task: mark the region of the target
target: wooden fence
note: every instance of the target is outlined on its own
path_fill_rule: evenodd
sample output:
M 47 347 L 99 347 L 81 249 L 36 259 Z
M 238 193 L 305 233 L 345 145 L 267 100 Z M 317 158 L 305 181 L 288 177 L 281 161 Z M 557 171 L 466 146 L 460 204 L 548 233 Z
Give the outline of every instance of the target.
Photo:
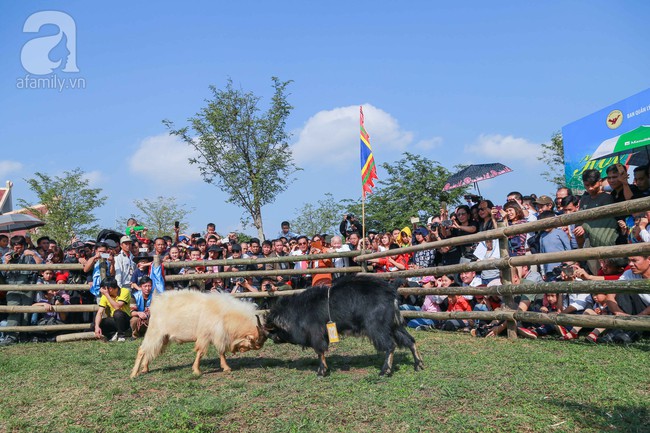
M 508 324 L 508 337 L 516 338 L 516 321 L 524 321 L 533 323 L 642 330 L 650 330 L 650 318 L 634 316 L 596 316 L 561 314 L 550 314 L 516 311 L 514 296 L 518 294 L 562 293 L 650 293 L 650 280 L 616 281 L 556 282 L 521 286 L 512 284 L 511 269 L 515 266 L 598 259 L 615 257 L 650 256 L 650 242 L 616 246 L 581 249 L 557 253 L 550 253 L 511 257 L 507 253 L 507 236 L 531 232 L 608 217 L 631 214 L 650 210 L 650 197 L 582 211 L 520 225 L 506 226 L 502 223 L 495 229 L 470 235 L 421 244 L 400 249 L 399 254 L 449 246 L 454 246 L 499 238 L 502 258 L 452 265 L 374 274 L 378 278 L 414 277 L 494 269 L 499 269 L 503 285 L 489 288 L 455 287 L 425 289 L 421 288 L 399 288 L 401 295 L 453 294 L 476 295 L 498 295 L 502 297 L 506 306 L 504 310 L 485 312 L 451 312 L 429 313 L 414 311 L 405 311 L 401 314 L 406 318 L 421 317 L 435 319 L 505 320 Z M 288 276 L 305 274 L 354 273 L 368 272 L 366 261 L 395 254 L 395 250 L 373 253 L 351 252 L 252 259 L 229 259 L 174 262 L 164 262 L 167 269 L 198 266 L 253 265 L 283 263 L 330 258 L 347 257 L 357 262 L 356 266 L 338 268 L 286 269 L 171 275 L 164 277 L 169 282 L 252 276 Z M 62 325 L 2 327 L 0 331 L 13 332 L 71 331 L 90 329 L 91 323 Z M 0 264 L 0 271 L 15 270 L 82 270 L 81 264 L 34 265 Z M 290 296 L 303 290 L 287 290 L 269 293 L 265 291 L 232 294 L 236 297 L 258 298 Z M 35 306 L 16 307 L 1 305 L 0 313 L 45 313 L 45 307 Z M 93 305 L 54 306 L 54 312 L 96 312 L 98 307 Z M 43 285 L 0 285 L 0 291 L 38 291 L 51 288 Z M 89 285 L 56 285 L 59 290 L 89 290 Z

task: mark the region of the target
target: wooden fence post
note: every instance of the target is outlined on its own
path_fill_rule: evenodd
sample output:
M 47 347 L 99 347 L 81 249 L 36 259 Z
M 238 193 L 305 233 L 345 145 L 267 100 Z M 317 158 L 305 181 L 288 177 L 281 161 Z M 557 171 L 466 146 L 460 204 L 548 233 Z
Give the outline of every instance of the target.
M 500 268 L 500 274 L 501 284 L 512 284 L 512 267 L 508 266 Z M 510 318 L 506 320 L 507 335 L 509 339 L 517 339 L 517 330 L 516 321 Z M 508 240 L 507 236 L 503 236 L 499 238 L 499 250 L 501 259 L 509 257 Z M 517 310 L 517 305 L 515 304 L 514 297 L 510 294 L 504 294 L 502 297 L 506 308 L 512 310 Z M 507 225 L 505 221 L 500 221 L 496 223 L 498 228 L 503 228 Z

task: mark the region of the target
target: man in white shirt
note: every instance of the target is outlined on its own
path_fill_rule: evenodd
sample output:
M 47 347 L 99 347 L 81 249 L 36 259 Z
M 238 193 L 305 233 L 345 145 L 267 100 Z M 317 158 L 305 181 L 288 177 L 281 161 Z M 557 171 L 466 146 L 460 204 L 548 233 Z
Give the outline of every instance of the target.
M 615 315 L 650 315 L 650 293 L 644 294 L 626 294 L 608 295 L 606 303 L 610 311 Z M 624 272 L 618 280 L 626 280 L 650 279 L 650 256 L 631 256 L 629 260 L 630 269 Z
M 126 288 L 130 290 L 131 286 L 131 280 L 136 266 L 134 261 L 134 257 L 131 251 L 132 239 L 128 236 L 123 236 L 120 240 L 120 246 L 121 250 L 115 258 L 115 279 L 117 280 L 119 288 Z

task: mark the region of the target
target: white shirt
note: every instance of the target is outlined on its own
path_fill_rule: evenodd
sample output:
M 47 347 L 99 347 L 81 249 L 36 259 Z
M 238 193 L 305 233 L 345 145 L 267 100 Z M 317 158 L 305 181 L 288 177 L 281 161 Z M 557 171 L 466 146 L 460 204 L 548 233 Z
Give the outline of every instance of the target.
M 619 278 L 619 280 L 634 280 L 643 279 L 642 275 L 633 273 L 632 270 L 626 270 Z M 638 294 L 641 299 L 645 305 L 646 306 L 650 306 L 650 294 Z

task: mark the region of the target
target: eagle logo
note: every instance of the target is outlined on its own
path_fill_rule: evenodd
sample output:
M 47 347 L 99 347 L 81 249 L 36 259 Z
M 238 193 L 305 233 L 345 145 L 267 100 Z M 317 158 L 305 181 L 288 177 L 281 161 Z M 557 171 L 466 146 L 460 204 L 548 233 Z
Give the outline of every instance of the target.
M 619 110 L 613 110 L 608 114 L 606 122 L 608 128 L 611 129 L 615 129 L 619 127 L 622 123 L 623 119 L 623 113 Z

